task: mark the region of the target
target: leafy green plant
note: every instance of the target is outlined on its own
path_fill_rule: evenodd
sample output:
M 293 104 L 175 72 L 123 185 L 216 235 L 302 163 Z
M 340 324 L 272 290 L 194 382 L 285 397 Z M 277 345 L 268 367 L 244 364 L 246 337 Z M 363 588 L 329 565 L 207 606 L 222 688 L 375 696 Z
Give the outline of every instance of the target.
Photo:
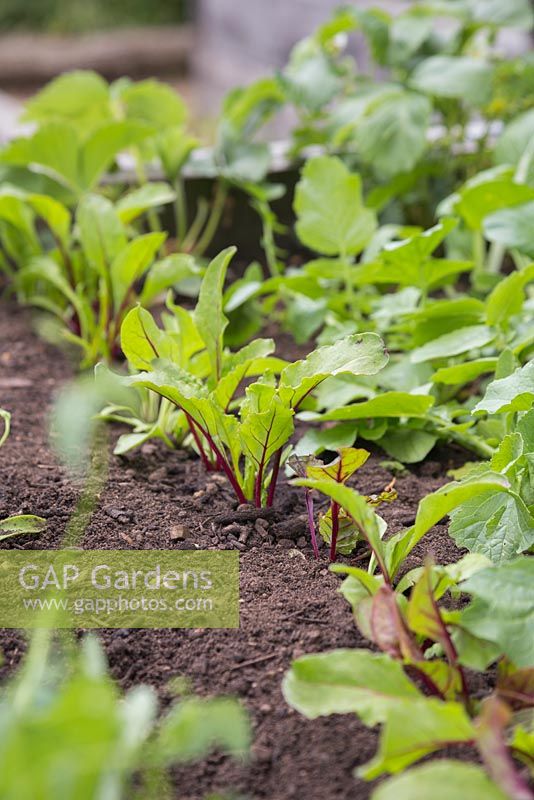
M 176 235 L 175 250 L 201 255 L 209 245 L 220 220 L 227 191 L 223 174 L 212 206 L 203 198 L 191 219 L 187 206 L 182 172 L 198 142 L 187 130 L 187 109 L 179 95 L 166 84 L 152 79 L 136 82 L 123 77 L 109 85 L 100 75 L 90 71 L 75 71 L 56 78 L 27 103 L 24 118 L 38 127 L 31 136 L 21 137 L 8 144 L 0 154 L 0 172 L 4 180 L 34 193 L 47 194 L 71 207 L 79 203 L 87 193 L 101 189 L 111 196 L 118 195 L 114 183 L 104 179 L 121 164 L 134 168 L 137 182 L 149 194 L 153 189 L 147 181 L 154 168 L 162 172 L 167 182 L 164 202 L 174 202 Z M 149 209 L 148 218 L 152 232 L 160 231 L 160 221 L 154 210 Z M 119 188 L 124 194 L 125 180 L 119 177 Z
M 361 181 L 358 175 L 349 173 L 341 161 L 333 157 L 318 157 L 307 162 L 296 190 L 294 205 L 297 216 L 296 230 L 301 242 L 323 255 L 338 256 L 334 266 L 341 274 L 345 283 L 346 301 L 349 310 L 352 310 L 353 281 L 351 275 L 351 259 L 363 251 L 375 230 L 377 225 L 375 214 L 363 205 L 361 194 Z
M 522 552 L 530 550 L 534 545 L 534 496 L 532 490 L 532 471 L 534 460 L 534 410 L 524 413 L 519 413 L 517 422 L 512 431 L 505 435 L 490 461 L 472 465 L 460 481 L 445 486 L 422 501 L 429 522 L 442 510 L 451 515 L 450 534 L 458 546 L 487 556 L 496 564 L 512 559 Z M 489 481 L 494 483 L 494 488 L 488 492 Z M 450 497 L 456 498 L 455 505 L 450 505 Z
M 46 520 L 35 515 L 23 514 L 8 517 L 0 520 L 0 542 L 13 536 L 25 534 L 34 534 L 43 531 L 46 526 Z M 8 411 L 0 408 L 0 424 L 3 426 L 0 434 L 0 449 L 10 434 L 11 415 Z
M 132 236 L 131 223 L 149 210 L 172 199 L 165 184 L 153 184 L 127 194 L 114 205 L 102 195 L 88 194 L 80 201 L 74 218 L 65 206 L 47 195 L 30 194 L 5 186 L 0 196 L 0 217 L 5 248 L 4 265 L 20 300 L 51 313 L 58 321 L 61 338 L 81 348 L 83 366 L 88 366 L 103 358 L 109 361 L 118 356 L 117 342 L 121 323 L 129 309 L 139 302 L 150 305 L 169 287 L 199 272 L 191 256 L 174 254 L 164 257 L 162 251 L 167 234 L 158 232 Z
M 298 116 L 292 135 L 292 153 L 304 153 L 307 146 L 320 144 L 331 152 L 349 151 L 360 169 L 379 183 L 382 202 L 387 205 L 395 194 L 405 191 L 401 202 L 412 214 L 421 212 L 418 200 L 433 194 L 438 184 L 450 185 L 458 174 L 466 176 L 487 164 L 492 120 L 509 119 L 530 106 L 532 65 L 529 56 L 506 62 L 495 46 L 497 30 L 508 27 L 531 28 L 533 14 L 526 0 L 517 0 L 505 13 L 494 4 L 483 7 L 481 3 L 418 3 L 393 16 L 378 8 L 362 9 L 356 4 L 344 6 L 310 36 L 295 45 L 285 68 L 273 79 L 268 77 L 231 94 L 225 110 L 240 130 L 254 131 L 287 104 Z M 367 39 L 371 60 L 367 70 L 360 70 L 347 51 L 348 37 L 356 31 Z M 482 115 L 483 123 L 470 148 L 462 150 L 472 117 Z M 430 144 L 430 125 L 439 122 Z
M 438 510 L 426 497 L 420 505 L 414 528 L 384 540 L 385 526 L 359 493 L 332 480 L 296 479 L 297 485 L 318 489 L 341 505 L 368 544 L 372 554 L 368 569 L 334 564 L 333 571 L 347 575 L 340 590 L 352 606 L 354 618 L 362 634 L 383 652 L 379 654 L 366 650 L 342 650 L 300 657 L 285 677 L 284 692 L 287 702 L 311 719 L 325 714 L 356 712 L 367 726 L 383 724 L 378 753 L 372 761 L 357 771 L 368 780 L 387 772 L 400 772 L 422 757 L 453 743 L 476 747 L 494 784 L 507 796 L 528 798 L 528 787 L 511 756 L 519 756 L 513 744 L 524 735 L 520 715 L 513 719 L 514 711 L 532 704 L 529 691 L 515 704 L 512 686 L 532 675 L 534 655 L 531 644 L 534 621 L 531 598 L 514 587 L 525 587 L 533 568 L 530 559 L 522 558 L 496 567 L 483 555 L 469 554 L 454 565 L 441 567 L 430 562 L 401 576 L 402 562 L 431 524 L 443 517 L 443 506 Z M 497 690 L 482 701 L 473 695 L 466 669 L 483 670 L 495 660 L 500 660 Z M 460 610 L 447 604 L 461 593 L 473 595 L 474 601 Z M 443 491 L 441 500 L 451 508 L 461 492 L 466 497 L 470 490 L 454 488 L 452 498 Z M 513 606 L 517 615 L 514 629 L 508 632 L 505 620 Z M 500 484 L 484 475 L 479 481 L 487 486 Z
M 94 189 L 105 171 L 113 165 L 119 153 L 130 149 L 136 161 L 140 181 L 145 184 L 144 162 L 158 156 L 169 179 L 175 177 L 194 144 L 185 131 L 187 110 L 179 95 L 165 84 L 154 80 L 135 82 L 123 78 L 110 85 L 99 75 L 90 71 L 77 71 L 58 76 L 28 102 L 24 118 L 38 127 L 32 136 L 15 140 L 4 149 L 0 160 L 10 169 L 19 168 L 17 174 L 21 177 L 23 168 L 32 176 L 44 172 L 56 187 L 67 191 L 72 199 L 77 200 L 86 192 Z
M 290 467 L 300 477 L 315 480 L 330 480 L 341 485 L 345 484 L 357 470 L 364 466 L 370 454 L 367 450 L 350 447 L 339 449 L 339 454 L 332 462 L 325 464 L 315 457 L 292 455 L 288 461 Z M 330 561 L 334 561 L 337 551 L 347 556 L 352 552 L 356 543 L 360 537 L 359 531 L 348 514 L 332 498 L 328 511 L 319 517 L 319 533 L 326 543 L 330 545 Z M 312 491 L 306 487 L 305 492 L 309 528 L 315 557 L 319 558 L 314 517 Z M 381 494 L 368 497 L 367 501 L 371 506 L 376 507 L 385 502 L 390 502 L 396 499 L 396 493 L 392 487 L 387 487 Z
M 121 334 L 122 348 L 130 364 L 141 372 L 124 379 L 124 384 L 149 389 L 167 400 L 183 414 L 193 440 L 206 468 L 223 470 L 240 502 L 254 501 L 257 506 L 272 504 L 280 467 L 285 457 L 285 448 L 293 432 L 293 416 L 317 387 L 330 376 L 338 374 L 372 374 L 382 368 L 387 360 L 382 341 L 374 333 L 348 337 L 331 347 L 318 348 L 305 359 L 288 365 L 270 357 L 275 345 L 271 340 L 255 340 L 236 353 L 230 353 L 223 348 L 224 331 L 228 321 L 223 310 L 223 288 L 227 267 L 235 249 L 229 248 L 214 259 L 208 267 L 202 282 L 197 305 L 193 314 L 173 305 L 176 330 L 158 328 L 150 314 L 141 308 L 133 309 L 123 323 Z M 246 387 L 244 397 L 236 398 L 236 393 L 245 377 L 263 376 Z
M 110 677 L 104 655 L 97 639 L 87 636 L 81 644 L 52 648 L 53 638 L 50 631 L 39 631 L 32 638 L 29 651 L 20 669 L 0 690 L 3 732 L 0 747 L 0 789 L 3 797 L 24 800 L 38 797 L 48 800 L 58 796 L 80 800 L 169 797 L 174 796 L 169 771 L 173 765 L 198 760 L 216 748 L 238 757 L 246 754 L 250 737 L 248 721 L 244 711 L 236 701 L 228 698 L 202 699 L 186 695 L 161 714 L 154 689 L 140 684 L 122 695 Z

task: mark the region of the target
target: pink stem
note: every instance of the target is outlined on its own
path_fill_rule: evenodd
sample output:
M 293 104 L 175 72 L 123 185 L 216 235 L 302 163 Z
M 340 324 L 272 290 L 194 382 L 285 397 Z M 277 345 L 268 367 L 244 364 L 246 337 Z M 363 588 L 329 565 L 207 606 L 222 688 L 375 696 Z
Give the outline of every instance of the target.
M 282 454 L 282 450 L 281 448 L 275 453 L 271 481 L 269 487 L 266 506 L 271 507 L 273 503 L 278 479 L 281 461 Z
M 308 523 L 314 554 L 316 559 L 319 559 L 319 553 L 314 517 L 314 512 L 313 499 L 310 489 L 305 489 L 305 498 L 308 515 Z
M 335 561 L 336 555 L 337 545 L 337 541 L 339 530 L 339 504 L 333 501 L 331 506 L 332 528 L 332 532 L 330 552 L 330 560 L 331 562 Z

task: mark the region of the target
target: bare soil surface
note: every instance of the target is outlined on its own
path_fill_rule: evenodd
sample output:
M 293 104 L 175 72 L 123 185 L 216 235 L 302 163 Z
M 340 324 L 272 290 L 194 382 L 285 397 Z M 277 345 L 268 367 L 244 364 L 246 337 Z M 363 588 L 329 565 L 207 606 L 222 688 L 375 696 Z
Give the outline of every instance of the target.
M 250 713 L 255 735 L 250 761 L 241 764 L 219 755 L 176 771 L 176 798 L 198 800 L 211 792 L 232 790 L 251 799 L 288 800 L 365 800 L 373 787 L 354 777 L 353 770 L 371 758 L 377 746 L 377 733 L 364 727 L 354 716 L 337 716 L 309 722 L 287 706 L 281 694 L 281 681 L 293 658 L 305 653 L 365 645 L 352 621 L 350 609 L 337 591 L 340 580 L 328 571 L 327 552 L 323 547 L 320 562 L 315 561 L 307 535 L 303 499 L 297 489 L 282 482 L 275 510 L 255 519 L 244 519 L 224 478 L 205 475 L 198 460 L 150 443 L 124 459 L 110 456 L 108 479 L 81 543 L 84 548 L 125 549 L 175 548 L 240 549 L 241 574 L 241 625 L 239 630 L 107 630 L 101 632 L 113 675 L 123 687 L 142 682 L 155 686 L 165 704 L 171 700 L 167 682 L 176 675 L 187 675 L 198 694 L 237 694 Z M 0 515 L 35 512 L 48 520 L 46 533 L 9 540 L 1 546 L 34 549 L 58 548 L 81 489 L 59 465 L 49 446 L 48 421 L 52 397 L 73 372 L 61 354 L 31 333 L 31 315 L 4 302 L 0 304 L 0 405 L 13 413 L 11 436 L 2 450 L 0 460 Z M 381 509 L 392 533 L 413 522 L 418 500 L 446 481 L 446 470 L 466 459 L 462 454 L 446 449 L 397 479 L 398 501 Z M 434 528 L 413 553 L 410 566 L 416 566 L 429 551 L 443 563 L 460 557 L 443 524 Z M 390 482 L 393 475 L 381 466 L 382 456 L 375 453 L 353 483 L 361 492 L 376 493 Z M 5 678 L 19 662 L 24 650 L 24 637 L 18 632 L 4 630 L 0 632 L 0 651 L 5 655 L 0 677 Z M 111 444 L 120 430 L 110 430 Z M 362 555 L 363 545 L 348 562 Z

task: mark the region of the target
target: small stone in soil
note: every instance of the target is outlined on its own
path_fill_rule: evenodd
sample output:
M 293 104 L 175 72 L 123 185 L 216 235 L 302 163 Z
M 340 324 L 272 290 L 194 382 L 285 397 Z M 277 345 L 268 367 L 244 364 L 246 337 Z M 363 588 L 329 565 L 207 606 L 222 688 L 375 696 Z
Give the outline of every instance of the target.
M 109 507 L 104 509 L 104 513 L 111 518 L 123 524 L 130 523 L 134 521 L 134 516 L 133 512 L 121 509 L 114 506 Z
M 236 523 L 231 523 L 222 528 L 222 532 L 227 536 L 234 536 L 238 539 L 246 529 L 243 526 Z
M 288 551 L 288 557 L 291 558 L 299 557 L 305 561 L 306 557 L 304 553 L 300 550 L 293 548 Z
M 181 550 L 194 550 L 199 549 L 197 545 L 191 542 L 181 542 L 177 544 L 176 549 Z
M 171 527 L 170 532 L 170 537 L 172 541 L 186 539 L 190 535 L 190 531 L 185 525 L 181 524 L 176 524 Z

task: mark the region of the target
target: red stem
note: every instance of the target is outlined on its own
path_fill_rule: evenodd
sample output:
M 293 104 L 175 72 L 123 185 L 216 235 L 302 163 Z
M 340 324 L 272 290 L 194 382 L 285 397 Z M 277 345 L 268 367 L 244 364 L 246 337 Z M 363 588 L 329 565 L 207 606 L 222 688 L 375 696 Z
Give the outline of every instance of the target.
M 254 499 L 256 507 L 260 508 L 262 504 L 262 495 L 263 473 L 263 462 L 259 467 L 255 482 L 254 493 Z
M 271 480 L 269 487 L 266 506 L 271 507 L 273 503 L 278 479 L 281 461 L 282 453 L 282 447 L 275 454 L 274 459 Z
M 430 601 L 442 632 L 442 645 L 446 656 L 450 664 L 457 669 L 460 677 L 462 699 L 465 707 L 469 714 L 471 710 L 471 700 L 466 677 L 464 670 L 458 659 L 458 654 L 447 627 L 444 621 L 439 607 L 435 599 L 430 576 L 428 572 L 427 580 L 429 591 Z
M 213 467 L 212 464 L 208 458 L 205 451 L 194 422 L 190 416 L 184 412 L 191 432 L 195 442 L 199 451 L 200 457 L 207 472 L 212 471 Z
M 247 500 L 235 476 L 231 467 L 226 460 L 210 435 L 209 432 L 200 428 L 210 447 L 220 461 L 220 465 L 227 477 L 238 499 L 241 504 L 246 504 Z
M 338 532 L 339 534 L 339 504 L 333 501 L 332 500 L 331 507 L 332 531 L 330 553 L 330 560 L 331 562 L 335 561 L 336 555 Z
M 313 496 L 310 489 L 305 489 L 305 498 L 308 515 L 308 523 L 314 554 L 316 559 L 319 559 L 319 552 L 317 540 L 314 516 Z

